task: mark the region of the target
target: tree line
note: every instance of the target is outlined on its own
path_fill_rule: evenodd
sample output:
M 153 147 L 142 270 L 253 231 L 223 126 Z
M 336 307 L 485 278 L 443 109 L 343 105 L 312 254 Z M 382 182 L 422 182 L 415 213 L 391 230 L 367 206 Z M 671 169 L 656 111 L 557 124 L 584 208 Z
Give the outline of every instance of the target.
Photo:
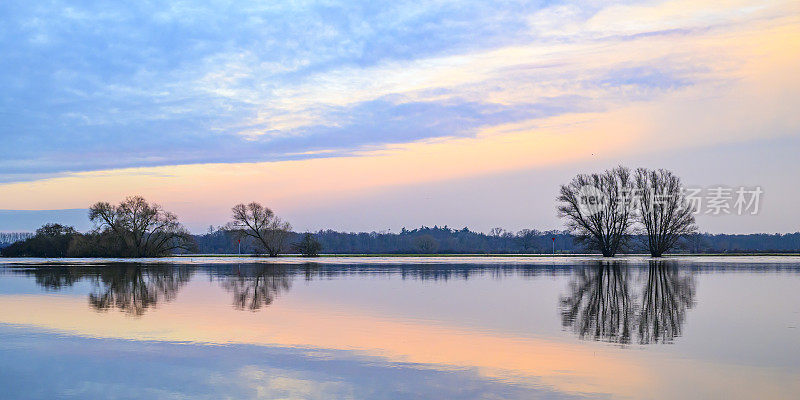
M 289 232 L 287 239 L 287 243 L 315 243 L 319 250 L 330 254 L 437 254 L 540 253 L 552 253 L 554 238 L 557 252 L 572 252 L 576 250 L 573 237 L 569 233 L 561 231 L 543 231 L 524 229 L 516 233 L 494 228 L 490 234 L 472 231 L 467 228 L 456 229 L 448 227 L 423 227 L 413 229 L 404 228 L 399 232 L 341 232 L 330 230 L 322 230 L 311 233 L 303 233 Z M 246 237 L 241 242 L 237 242 L 237 236 L 224 227 L 212 228 L 207 233 L 195 236 L 198 252 L 206 254 L 236 254 L 240 249 L 242 254 L 266 254 L 257 241 Z
M 424 227 L 413 229 L 403 229 L 399 232 L 339 232 L 331 230 L 322 230 L 312 233 L 288 232 L 287 243 L 298 243 L 310 236 L 319 247 L 317 251 L 332 254 L 549 254 L 554 251 L 559 254 L 582 254 L 592 252 L 567 231 L 524 229 L 513 233 L 496 227 L 489 233 L 476 232 L 466 228 Z M 720 253 L 763 252 L 770 253 L 797 252 L 800 247 L 800 233 L 778 234 L 718 234 L 698 233 L 689 236 L 679 242 L 674 251 L 689 253 Z M 24 245 L 18 244 L 13 248 L 7 248 L 13 243 L 5 242 L 0 246 L 9 249 L 1 254 L 6 257 L 19 256 L 53 257 L 74 256 L 91 257 L 85 253 L 75 253 L 76 247 L 69 251 L 70 234 L 91 235 L 74 233 L 69 229 L 60 235 L 58 226 L 24 235 L 27 239 L 39 234 L 39 239 L 28 241 Z M 192 252 L 202 254 L 268 254 L 254 242 L 246 238 L 238 242 L 236 234 L 220 227 L 210 229 L 208 233 L 191 235 L 194 248 Z M 633 235 L 621 253 L 640 253 L 647 252 L 645 236 Z M 299 254 L 293 247 L 289 252 Z
M 446 227 L 423 227 L 413 229 L 404 229 L 397 233 L 379 232 L 341 232 L 330 230 L 321 230 L 310 234 L 323 247 L 320 252 L 328 254 L 552 254 L 554 250 L 558 254 L 583 254 L 597 252 L 587 247 L 568 231 L 524 229 L 517 232 L 509 232 L 498 228 L 492 229 L 503 233 L 498 235 L 473 231 L 465 228 L 457 229 Z M 683 239 L 671 250 L 675 253 L 787 253 L 800 251 L 800 232 L 785 234 L 721 234 L 699 233 L 690 235 Z M 238 244 L 226 231 L 216 228 L 207 233 L 195 236 L 198 252 L 204 254 L 238 254 Z M 633 234 L 619 254 L 639 254 L 648 252 L 645 235 Z M 241 254 L 266 254 L 244 240 L 241 247 Z M 291 232 L 288 241 L 292 243 L 302 240 L 307 233 Z
M 292 231 L 291 224 L 278 216 L 269 208 L 257 202 L 238 204 L 232 207 L 230 221 L 201 235 L 191 234 L 178 220 L 176 215 L 139 196 L 129 197 L 117 204 L 99 202 L 90 206 L 88 216 L 95 228 L 83 234 L 72 227 L 47 223 L 33 234 L 5 234 L 0 237 L 0 255 L 7 257 L 158 257 L 181 253 L 210 254 L 250 254 L 274 257 L 289 253 L 313 257 L 322 252 L 334 254 L 491 254 L 599 253 L 609 257 L 622 253 L 649 253 L 656 258 L 668 252 L 707 253 L 743 252 L 796 252 L 800 247 L 800 233 L 781 235 L 714 235 L 698 233 L 692 210 L 682 190 L 681 180 L 670 171 L 618 167 L 599 173 L 576 175 L 569 183 L 560 187 L 557 212 L 565 220 L 566 230 L 541 231 L 527 228 L 514 233 L 494 227 L 488 234 L 469 230 L 435 226 L 392 232 L 349 233 L 324 230 L 300 233 Z
M 130 196 L 118 204 L 103 202 L 94 203 L 89 209 L 88 216 L 95 228 L 87 233 L 78 232 L 72 227 L 54 223 L 44 225 L 31 236 L 2 248 L 0 255 L 7 257 L 120 257 L 130 258 L 160 257 L 178 253 L 196 253 L 199 249 L 196 236 L 191 234 L 178 220 L 177 216 L 157 204 L 148 202 L 142 196 Z M 276 257 L 280 254 L 291 251 L 308 256 L 316 256 L 321 249 L 320 243 L 309 233 L 294 242 L 288 241 L 294 236 L 289 223 L 276 216 L 272 210 L 258 203 L 248 203 L 233 206 L 231 221 L 222 228 L 225 238 L 230 242 L 235 240 L 239 246 L 243 242 L 257 253 Z
M 25 240 L 34 236 L 34 234 L 29 232 L 0 232 L 0 248 L 1 248 L 16 242 Z

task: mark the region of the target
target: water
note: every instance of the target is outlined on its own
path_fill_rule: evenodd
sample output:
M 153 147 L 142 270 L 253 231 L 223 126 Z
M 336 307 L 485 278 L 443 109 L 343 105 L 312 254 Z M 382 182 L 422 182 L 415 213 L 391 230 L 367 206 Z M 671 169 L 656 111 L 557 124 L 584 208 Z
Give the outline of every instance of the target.
M 800 257 L 685 257 L 654 264 L 643 258 L 628 258 L 612 264 L 591 258 L 441 258 L 322 258 L 312 265 L 301 259 L 281 259 L 282 265 L 255 258 L 241 264 L 230 258 L 182 258 L 126 263 L 119 261 L 0 260 L 0 385 L 2 398 L 309 398 L 313 399 L 448 398 L 468 399 L 597 398 L 796 398 L 800 390 Z

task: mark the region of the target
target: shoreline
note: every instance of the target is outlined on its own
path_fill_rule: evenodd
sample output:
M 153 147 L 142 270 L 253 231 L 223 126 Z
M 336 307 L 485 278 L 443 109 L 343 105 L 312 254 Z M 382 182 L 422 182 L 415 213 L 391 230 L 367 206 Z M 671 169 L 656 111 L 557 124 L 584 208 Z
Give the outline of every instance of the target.
M 553 255 L 482 255 L 455 254 L 445 255 L 325 255 L 317 257 L 306 257 L 287 255 L 276 257 L 257 257 L 250 255 L 186 255 L 158 258 L 0 258 L 0 267 L 31 266 L 39 265 L 68 266 L 120 264 L 137 264 L 214 265 L 252 264 L 295 265 L 313 264 L 320 265 L 376 265 L 380 266 L 405 265 L 471 265 L 544 266 L 594 264 L 601 262 L 618 262 L 631 265 L 647 265 L 653 261 L 680 262 L 688 265 L 717 264 L 727 263 L 740 264 L 800 264 L 800 253 L 749 254 L 729 254 L 671 255 L 655 259 L 647 255 L 623 255 L 612 258 L 605 258 L 599 255 L 587 254 Z

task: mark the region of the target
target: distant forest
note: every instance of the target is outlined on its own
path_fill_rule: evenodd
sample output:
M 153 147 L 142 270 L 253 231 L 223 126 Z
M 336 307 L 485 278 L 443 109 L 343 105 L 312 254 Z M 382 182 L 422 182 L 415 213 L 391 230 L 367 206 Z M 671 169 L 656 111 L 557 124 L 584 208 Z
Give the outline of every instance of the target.
M 311 234 L 322 245 L 321 254 L 455 254 L 459 253 L 482 254 L 553 254 L 555 242 L 555 253 L 584 253 L 591 252 L 577 244 L 573 236 L 566 231 L 542 231 L 525 229 L 514 233 L 496 227 L 489 234 L 472 231 L 467 228 L 455 229 L 447 227 L 423 227 L 411 230 L 404 228 L 398 233 L 372 232 L 351 233 L 323 230 Z M 684 239 L 673 252 L 713 253 L 765 252 L 769 253 L 800 252 L 800 232 L 788 234 L 696 234 Z M 211 229 L 209 233 L 194 236 L 199 254 L 235 254 L 239 252 L 238 241 L 225 229 Z M 647 253 L 644 237 L 634 235 L 624 252 L 631 253 Z M 258 247 L 252 241 L 242 240 L 241 254 L 258 254 Z M 291 232 L 289 242 L 296 243 L 301 240 L 303 233 Z
M 352 233 L 323 230 L 311 234 L 321 245 L 321 254 L 450 254 L 464 253 L 477 254 L 550 254 L 554 251 L 560 254 L 583 253 L 591 252 L 577 244 L 572 235 L 565 231 L 542 231 L 525 229 L 518 232 L 509 232 L 496 227 L 489 233 L 474 232 L 466 228 L 456 229 L 446 227 L 423 227 L 410 230 L 403 228 L 399 233 L 371 232 Z M 730 253 L 753 252 L 771 253 L 800 252 L 800 232 L 788 234 L 696 234 L 684 239 L 673 253 Z M 208 234 L 191 235 L 196 243 L 193 253 L 204 254 L 236 254 L 240 251 L 236 236 L 229 231 L 221 228 L 211 228 Z M 0 233 L 0 248 L 33 237 L 34 233 Z M 624 253 L 647 253 L 642 236 L 633 236 Z M 259 254 L 259 246 L 245 237 L 241 242 L 241 254 Z M 296 243 L 301 241 L 304 233 L 291 232 L 287 242 Z

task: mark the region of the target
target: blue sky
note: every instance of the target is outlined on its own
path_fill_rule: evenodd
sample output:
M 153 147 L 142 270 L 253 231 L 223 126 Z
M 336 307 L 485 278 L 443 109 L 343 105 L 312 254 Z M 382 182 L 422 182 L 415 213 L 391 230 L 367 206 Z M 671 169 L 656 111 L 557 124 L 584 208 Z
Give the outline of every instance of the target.
M 327 158 L 371 146 L 441 137 L 475 135 L 477 127 L 585 110 L 600 110 L 604 107 L 578 92 L 501 105 L 465 95 L 450 87 L 421 89 L 435 99 L 414 100 L 401 93 L 381 93 L 341 104 L 302 98 L 298 105 L 282 103 L 282 94 L 348 70 L 354 76 L 364 69 L 458 55 L 535 42 L 549 43 L 555 40 L 530 29 L 528 15 L 551 5 L 540 2 L 388 2 L 235 2 L 175 3 L 141 2 L 106 4 L 55 1 L 50 3 L 5 3 L 0 10 L 6 24 L 0 35 L 3 54 L 0 79 L 5 90 L 0 100 L 6 115 L 3 122 L 2 179 L 12 181 L 61 172 L 194 163 L 260 161 L 318 157 L 321 150 Z M 648 66 L 624 65 L 577 78 L 590 87 L 635 86 L 635 98 L 693 83 L 684 67 L 665 64 L 655 71 Z M 536 72 L 512 68 L 500 79 L 535 79 Z M 306 114 L 310 120 L 285 123 L 286 118 L 301 119 Z M 579 10 L 591 16 L 596 7 Z
M 282 116 L 295 110 L 265 106 L 278 101 L 283 90 L 312 81 L 316 76 L 345 68 L 360 69 L 382 64 L 451 55 L 527 41 L 532 37 L 523 16 L 539 4 L 522 2 L 490 3 L 480 2 L 434 3 L 421 7 L 418 2 L 208 2 L 203 4 L 142 2 L 105 4 L 55 1 L 47 4 L 6 2 L 0 8 L 5 23 L 0 38 L 3 54 L 0 79 L 5 90 L 0 99 L 4 111 L 2 165 L 5 180 L 25 179 L 31 174 L 190 163 L 260 161 L 304 157 L 292 153 L 325 150 L 345 152 L 368 145 L 411 141 L 431 137 L 472 134 L 474 127 L 497 121 L 519 120 L 526 112 L 556 113 L 566 99 L 552 99 L 553 104 L 525 104 L 508 108 L 457 98 L 442 101 L 398 102 L 389 95 L 343 105 L 309 104 L 298 111 L 319 115 L 321 120 L 283 129 L 268 120 L 257 122 L 259 112 Z
M 363 182 L 360 186 L 323 189 L 313 197 L 340 198 L 342 192 L 401 190 L 405 186 L 435 182 L 446 186 L 460 179 L 501 173 L 564 168 L 575 174 L 588 162 L 610 165 L 646 158 L 646 154 L 741 143 L 767 147 L 769 140 L 797 138 L 800 123 L 795 113 L 800 82 L 790 71 L 796 71 L 800 10 L 795 2 L 750 0 L 725 2 L 672 0 L 643 2 L 401 1 L 185 2 L 3 2 L 0 8 L 0 178 L 0 209 L 75 209 L 100 199 L 115 200 L 136 192 L 182 211 L 191 224 L 223 223 L 230 204 L 250 199 L 217 198 L 214 204 L 187 206 L 205 190 L 186 183 L 224 169 L 234 181 L 242 165 L 263 172 L 253 179 L 272 189 L 246 191 L 253 180 L 240 182 L 236 194 L 255 198 L 293 215 L 322 204 L 307 204 L 308 194 L 289 183 L 301 176 L 312 186 L 325 186 L 315 180 Z M 419 168 L 409 172 L 401 162 L 384 162 L 387 154 Z M 712 181 L 736 184 L 736 176 L 723 174 Z M 99 178 L 115 176 L 115 193 Z M 788 229 L 768 222 L 752 229 Z M 82 190 L 67 196 L 63 185 Z M 531 148 L 530 156 L 515 153 L 519 148 Z M 203 221 L 213 207 L 222 210 Z M 556 225 L 549 210 L 546 225 Z

